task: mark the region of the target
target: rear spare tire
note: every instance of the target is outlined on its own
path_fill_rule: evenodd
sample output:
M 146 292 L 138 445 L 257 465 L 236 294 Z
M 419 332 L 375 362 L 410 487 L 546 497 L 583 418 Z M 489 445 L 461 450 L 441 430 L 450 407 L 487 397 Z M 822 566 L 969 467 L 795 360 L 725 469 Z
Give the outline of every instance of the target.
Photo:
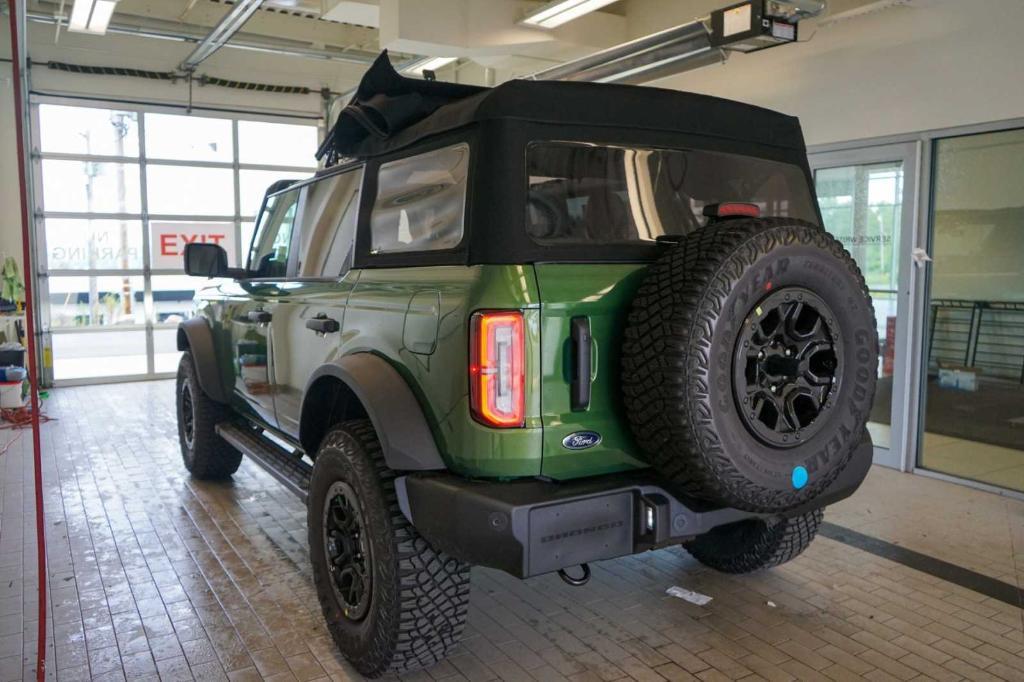
M 779 512 L 812 501 L 832 482 L 849 461 L 862 436 L 875 389 L 878 343 L 872 306 L 861 272 L 841 244 L 819 227 L 796 220 L 772 218 L 729 220 L 693 233 L 651 266 L 635 297 L 624 335 L 622 380 L 626 410 L 634 436 L 652 465 L 690 494 L 715 503 L 758 512 Z

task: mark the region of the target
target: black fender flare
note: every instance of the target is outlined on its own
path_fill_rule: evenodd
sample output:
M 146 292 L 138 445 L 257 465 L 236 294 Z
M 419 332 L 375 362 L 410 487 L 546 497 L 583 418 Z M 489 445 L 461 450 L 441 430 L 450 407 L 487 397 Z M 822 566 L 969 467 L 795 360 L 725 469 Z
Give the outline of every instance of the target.
M 418 471 L 443 470 L 447 468 L 439 452 L 432 432 L 418 401 L 408 384 L 391 364 L 379 356 L 368 352 L 357 352 L 320 367 L 312 375 L 307 383 L 300 412 L 300 431 L 306 424 L 306 397 L 310 395 L 309 387 L 324 376 L 334 377 L 348 387 L 363 406 L 376 431 L 387 466 L 395 471 Z
M 179 323 L 176 340 L 178 350 L 191 352 L 201 389 L 209 397 L 217 402 L 228 403 L 232 394 L 224 386 L 217 361 L 212 331 L 206 319 L 202 317 L 195 317 Z

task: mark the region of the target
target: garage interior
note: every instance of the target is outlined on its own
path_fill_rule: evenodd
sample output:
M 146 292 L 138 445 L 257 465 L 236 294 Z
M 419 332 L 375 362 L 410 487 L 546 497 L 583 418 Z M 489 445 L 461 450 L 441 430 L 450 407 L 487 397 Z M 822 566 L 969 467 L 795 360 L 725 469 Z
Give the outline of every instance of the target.
M 181 251 L 198 234 L 226 248 L 230 266 L 244 266 L 265 190 L 275 181 L 308 177 L 318 170 L 317 148 L 382 48 L 404 76 L 490 87 L 517 78 L 620 81 L 737 100 L 800 117 L 824 226 L 851 252 L 865 276 L 873 300 L 880 343 L 877 390 L 868 425 L 874 444 L 874 465 L 858 493 L 828 508 L 818 538 L 800 558 L 772 570 L 740 576 L 715 573 L 676 547 L 595 563 L 589 584 L 572 588 L 553 573 L 520 581 L 492 568 L 473 568 L 468 623 L 460 648 L 435 666 L 399 677 L 412 680 L 724 680 L 913 679 L 1024 680 L 1024 80 L 1024 5 L 1018 0 L 786 0 L 795 33 L 760 51 L 707 43 L 703 19 L 732 4 L 725 0 L 625 0 L 583 3 L 556 27 L 533 20 L 554 3 L 505 0 L 33 0 L 5 3 L 0 41 L 0 274 L 0 366 L 28 366 L 24 277 L 29 277 L 41 397 L 41 472 L 47 573 L 39 575 L 33 439 L 21 405 L 24 374 L 5 370 L 0 452 L 0 682 L 27 679 L 363 679 L 337 651 L 320 613 L 307 546 L 306 505 L 248 458 L 228 482 L 194 480 L 182 466 L 174 396 L 178 324 L 192 317 L 198 279 L 184 275 Z M 47 585 L 45 671 L 38 670 L 40 581 Z M 29 244 L 23 244 L 18 170 L 23 164 L 29 185 Z M 665 592 L 674 586 L 712 599 L 701 605 Z M 15 100 L 22 102 L 25 155 L 20 153 Z M 7 19 L 20 26 L 21 51 L 13 50 Z

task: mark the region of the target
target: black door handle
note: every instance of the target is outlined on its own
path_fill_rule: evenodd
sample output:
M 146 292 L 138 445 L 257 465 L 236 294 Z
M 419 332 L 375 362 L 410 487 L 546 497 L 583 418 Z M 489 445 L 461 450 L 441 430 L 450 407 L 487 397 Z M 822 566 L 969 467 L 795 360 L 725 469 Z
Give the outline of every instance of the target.
M 326 334 L 338 332 L 340 329 L 340 325 L 337 320 L 319 315 L 306 321 L 305 326 L 319 334 Z
M 247 316 L 250 322 L 253 322 L 259 324 L 265 324 L 270 322 L 272 318 L 272 314 L 270 312 L 262 310 L 249 311 Z
M 582 411 L 588 409 L 591 401 L 592 345 L 590 322 L 588 317 L 574 317 L 571 321 L 571 332 L 574 360 L 571 378 L 571 388 L 570 403 L 572 411 Z

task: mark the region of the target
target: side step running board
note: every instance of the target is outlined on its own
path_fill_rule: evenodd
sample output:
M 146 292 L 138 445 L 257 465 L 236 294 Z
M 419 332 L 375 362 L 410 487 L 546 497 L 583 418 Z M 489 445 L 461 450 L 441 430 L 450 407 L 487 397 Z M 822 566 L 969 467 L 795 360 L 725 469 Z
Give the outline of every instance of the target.
M 293 453 L 289 452 L 264 438 L 256 431 L 249 427 L 228 422 L 216 425 L 216 431 L 223 439 L 246 455 L 303 501 L 307 498 L 312 467 Z

